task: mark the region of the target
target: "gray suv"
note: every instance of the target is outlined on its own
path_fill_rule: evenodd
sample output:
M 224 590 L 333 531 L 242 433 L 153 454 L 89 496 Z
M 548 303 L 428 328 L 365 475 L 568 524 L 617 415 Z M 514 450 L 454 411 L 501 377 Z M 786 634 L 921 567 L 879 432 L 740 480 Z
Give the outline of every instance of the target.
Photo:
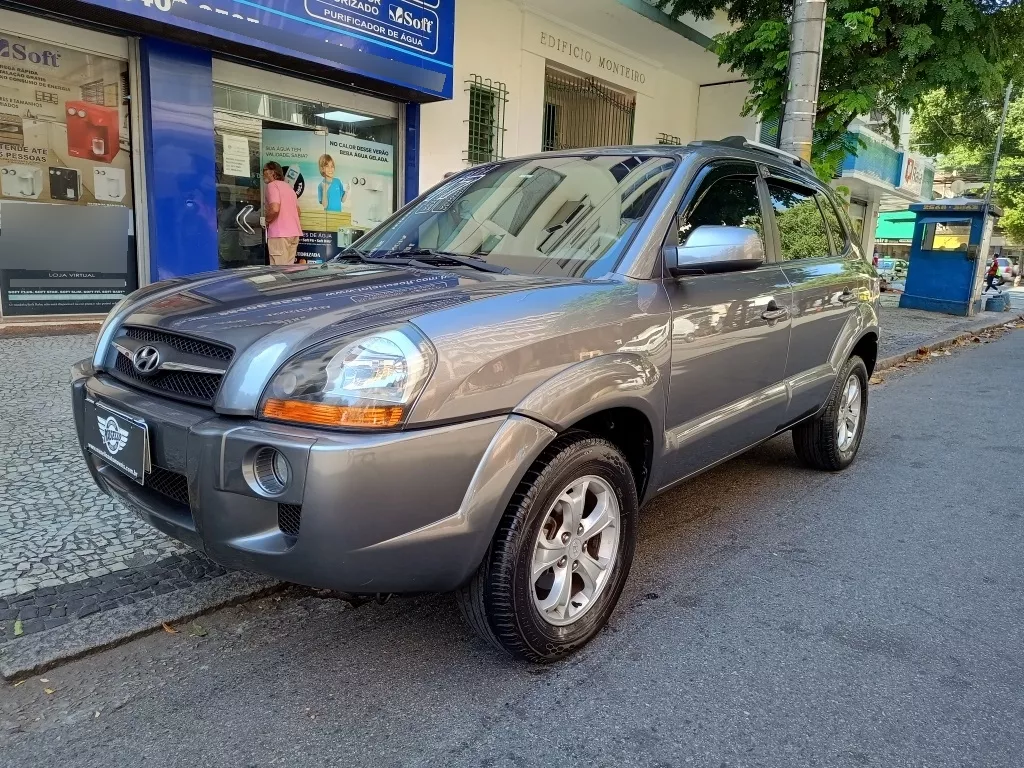
M 531 661 L 551 661 L 577 649 L 600 632 L 619 598 L 633 558 L 640 506 L 659 493 L 788 429 L 800 459 L 810 467 L 837 472 L 852 463 L 861 440 L 878 340 L 877 276 L 857 248 L 847 216 L 806 165 L 790 156 L 733 139 L 678 147 L 627 147 L 552 153 L 477 166 L 443 181 L 327 264 L 218 272 L 149 285 L 120 302 L 102 326 L 94 356 L 73 368 L 73 399 L 77 430 L 88 466 L 97 484 L 155 527 L 226 565 L 355 595 L 456 591 L 467 621 L 495 646 Z

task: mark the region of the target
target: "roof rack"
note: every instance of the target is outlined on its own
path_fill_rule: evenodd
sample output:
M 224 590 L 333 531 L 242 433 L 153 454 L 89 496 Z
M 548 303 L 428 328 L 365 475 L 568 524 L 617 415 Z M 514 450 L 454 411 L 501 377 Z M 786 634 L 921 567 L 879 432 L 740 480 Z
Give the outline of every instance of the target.
M 781 159 L 787 160 L 808 171 L 813 172 L 812 166 L 797 155 L 763 143 L 750 140 L 743 136 L 729 136 L 717 141 L 706 141 L 692 142 L 697 145 L 721 145 L 769 153 Z

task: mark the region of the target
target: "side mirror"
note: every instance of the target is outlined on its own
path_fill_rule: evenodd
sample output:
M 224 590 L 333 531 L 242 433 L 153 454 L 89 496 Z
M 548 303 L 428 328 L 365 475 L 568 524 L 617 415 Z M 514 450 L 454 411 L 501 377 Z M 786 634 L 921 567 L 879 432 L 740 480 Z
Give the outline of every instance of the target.
M 666 248 L 666 263 L 669 273 L 675 276 L 684 275 L 697 275 L 755 269 L 764 263 L 765 257 L 763 242 L 760 235 L 753 229 L 741 227 L 703 225 L 693 230 L 681 246 Z

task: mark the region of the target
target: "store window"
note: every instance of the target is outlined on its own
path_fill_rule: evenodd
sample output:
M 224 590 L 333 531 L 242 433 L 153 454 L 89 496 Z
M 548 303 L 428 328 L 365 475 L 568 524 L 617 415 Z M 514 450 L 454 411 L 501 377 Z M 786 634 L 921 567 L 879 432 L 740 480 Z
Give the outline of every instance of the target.
M 261 169 L 267 162 L 279 162 L 297 195 L 303 234 L 298 251 L 299 262 L 325 261 L 384 220 L 395 210 L 398 122 L 392 117 L 382 117 L 331 104 L 299 100 L 216 83 L 214 89 L 218 214 L 219 260 L 221 268 L 267 264 L 265 241 L 259 223 L 263 192 Z
M 126 61 L 0 32 L 0 302 L 3 316 L 99 313 L 108 311 L 121 297 L 137 287 L 128 102 L 128 65 Z

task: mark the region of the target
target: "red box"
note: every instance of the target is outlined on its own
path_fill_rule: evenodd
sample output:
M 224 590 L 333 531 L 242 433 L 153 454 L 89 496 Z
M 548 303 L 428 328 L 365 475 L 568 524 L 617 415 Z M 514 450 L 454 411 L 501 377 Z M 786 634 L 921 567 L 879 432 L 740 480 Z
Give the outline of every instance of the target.
M 120 151 L 120 112 L 118 108 L 104 106 L 82 101 L 68 101 L 66 105 L 68 148 L 69 154 L 74 157 L 110 163 Z

